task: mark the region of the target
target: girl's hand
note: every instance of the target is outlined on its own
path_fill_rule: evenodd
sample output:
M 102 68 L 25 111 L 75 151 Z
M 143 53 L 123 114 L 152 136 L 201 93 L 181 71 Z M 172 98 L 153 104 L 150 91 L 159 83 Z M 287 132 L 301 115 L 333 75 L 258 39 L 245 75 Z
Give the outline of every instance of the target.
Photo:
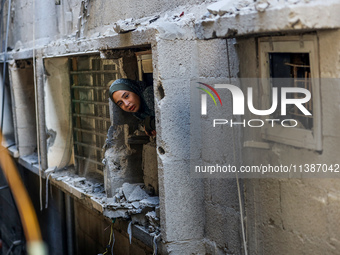
M 156 131 L 154 130 L 150 131 L 152 132 L 147 132 L 145 129 L 145 128 L 144 126 L 144 131 L 145 131 L 146 135 L 151 136 L 156 136 Z

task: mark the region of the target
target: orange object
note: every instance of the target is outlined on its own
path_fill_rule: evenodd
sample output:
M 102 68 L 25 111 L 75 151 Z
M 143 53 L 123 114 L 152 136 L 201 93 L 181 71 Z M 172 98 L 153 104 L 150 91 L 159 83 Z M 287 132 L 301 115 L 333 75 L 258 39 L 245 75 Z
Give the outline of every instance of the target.
M 25 235 L 27 243 L 28 250 L 32 249 L 29 247 L 33 245 L 35 249 L 38 245 L 41 252 L 34 253 L 36 255 L 41 254 L 45 254 L 45 250 L 41 235 L 40 229 L 37 218 L 34 208 L 30 199 L 15 165 L 13 161 L 6 148 L 0 143 L 0 165 L 9 186 L 13 195 L 15 202 L 19 212 Z M 3 141 L 2 134 L 0 130 L 0 142 Z

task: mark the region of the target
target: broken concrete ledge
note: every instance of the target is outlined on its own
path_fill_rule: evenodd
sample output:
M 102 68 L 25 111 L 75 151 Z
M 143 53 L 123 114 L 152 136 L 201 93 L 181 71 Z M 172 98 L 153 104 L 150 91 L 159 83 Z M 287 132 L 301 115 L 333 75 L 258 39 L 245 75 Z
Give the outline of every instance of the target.
M 200 21 L 195 24 L 195 28 L 196 34 L 199 39 L 228 38 L 243 36 L 265 34 L 279 32 L 312 31 L 312 30 L 329 29 L 336 29 L 340 28 L 340 2 L 332 1 L 312 1 L 308 3 L 301 3 L 294 5 L 280 6 L 266 9 L 264 12 L 259 12 L 255 11 L 247 13 L 241 13 L 237 15 L 231 15 L 217 16 Z
M 69 184 L 64 180 L 57 180 L 57 178 L 53 178 L 50 175 L 49 182 L 64 192 L 68 194 L 89 209 L 97 212 L 110 221 L 113 219 L 110 216 L 110 212 L 111 210 L 106 208 L 106 204 L 101 202 L 102 197 L 95 197 L 88 194 L 81 189 Z M 149 233 L 146 229 L 141 226 L 132 224 L 132 236 L 140 241 L 149 247 L 153 246 L 154 235 Z M 39 176 L 39 171 L 38 158 L 36 154 L 25 156 L 18 158 L 18 163 L 30 171 Z M 127 232 L 127 229 L 129 222 L 125 220 L 121 219 L 119 224 L 115 224 L 115 228 Z M 46 179 L 45 173 L 43 173 L 42 178 Z M 65 173 L 70 170 L 65 169 Z M 160 245 L 160 241 L 156 241 Z
M 93 38 L 75 40 L 75 38 L 62 39 L 50 42 L 49 44 L 43 45 L 36 45 L 35 49 L 36 51 L 36 55 L 42 56 L 43 58 L 62 57 L 67 57 L 88 54 L 98 54 L 102 51 L 113 49 L 121 49 L 134 46 L 147 46 L 154 43 L 156 40 L 157 29 L 153 28 L 145 28 L 147 29 L 133 31 L 125 34 L 118 34 Z M 17 50 L 13 50 L 7 53 L 7 60 L 16 60 L 33 58 L 33 48 L 24 48 Z M 4 59 L 5 53 L 1 52 L 0 55 L 0 61 Z
M 39 169 L 38 158 L 37 154 L 33 154 L 33 155 L 22 156 L 18 158 L 18 163 L 32 172 L 38 175 L 39 175 Z
M 102 203 L 99 198 L 94 197 L 84 192 L 80 189 L 70 184 L 63 180 L 58 181 L 57 179 L 49 177 L 51 178 L 50 183 L 60 189 L 74 198 L 79 202 L 86 206 L 87 208 L 92 209 L 96 211 L 111 221 L 113 217 L 110 217 L 110 213 L 112 210 L 106 208 L 106 204 Z M 149 247 L 153 247 L 154 234 L 150 234 L 146 229 L 141 226 L 132 224 L 131 229 L 132 227 L 132 236 L 140 241 Z M 123 231 L 127 233 L 127 230 L 129 222 L 126 220 L 121 219 L 123 218 L 118 218 L 118 224 L 115 224 L 115 228 Z M 161 245 L 161 241 L 157 240 L 158 245 Z

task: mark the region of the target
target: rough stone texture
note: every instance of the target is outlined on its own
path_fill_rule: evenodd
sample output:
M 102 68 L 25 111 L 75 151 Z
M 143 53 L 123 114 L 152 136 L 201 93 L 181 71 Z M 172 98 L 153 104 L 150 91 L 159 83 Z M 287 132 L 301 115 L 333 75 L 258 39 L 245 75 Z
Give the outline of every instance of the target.
M 105 188 L 107 193 L 110 198 L 116 189 L 122 186 L 124 182 L 137 183 L 141 183 L 143 180 L 143 175 L 141 167 L 142 160 L 141 157 L 141 150 L 136 150 L 132 149 L 129 145 L 125 143 L 125 139 L 128 127 L 127 125 L 123 125 L 119 126 L 115 125 L 115 128 L 112 130 L 113 134 L 110 141 L 111 147 L 105 151 L 105 157 L 106 163 L 104 172 L 105 176 Z
M 196 30 L 197 36 L 201 39 L 205 39 L 229 37 L 258 34 L 279 31 L 284 31 L 325 29 L 340 28 L 340 20 L 337 14 L 339 12 L 340 4 L 336 1 L 326 1 L 318 0 L 307 2 L 301 1 L 297 4 L 284 1 L 277 2 L 275 1 L 262 1 L 256 2 L 256 11 L 252 8 L 246 6 L 241 9 L 237 17 L 232 13 L 228 15 L 213 17 L 196 22 Z M 330 18 L 334 22 L 329 22 Z M 314 17 L 312 20 L 310 17 Z M 220 10 L 219 8 L 216 12 Z
M 188 161 L 174 161 L 162 161 L 163 166 L 159 170 L 160 199 L 162 239 L 166 242 L 179 242 L 182 240 L 199 239 L 203 238 L 203 224 L 204 220 L 203 201 L 203 189 L 202 180 L 198 179 L 194 179 L 190 177 Z

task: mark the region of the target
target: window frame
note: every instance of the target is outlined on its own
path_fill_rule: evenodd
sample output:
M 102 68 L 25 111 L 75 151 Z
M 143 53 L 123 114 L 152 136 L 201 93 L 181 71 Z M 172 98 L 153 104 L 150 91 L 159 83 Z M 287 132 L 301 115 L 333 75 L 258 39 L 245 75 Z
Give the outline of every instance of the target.
M 79 166 L 88 162 L 96 165 L 94 170 L 91 172 L 103 175 L 105 165 L 100 161 L 93 157 L 91 158 L 87 155 L 83 155 L 84 153 L 81 148 L 91 147 L 95 152 L 94 156 L 98 157 L 98 155 L 102 153 L 102 146 L 104 146 L 105 141 L 100 145 L 100 137 L 107 137 L 107 129 L 105 133 L 102 133 L 94 130 L 99 130 L 97 125 L 111 125 L 111 122 L 108 116 L 109 114 L 109 102 L 108 98 L 104 96 L 101 101 L 95 101 L 95 90 L 94 79 L 98 77 L 103 87 L 108 87 L 105 89 L 100 89 L 99 91 L 103 90 L 107 96 L 110 84 L 104 82 L 106 74 L 116 75 L 115 80 L 122 77 L 120 59 L 104 59 L 97 55 L 92 56 L 90 55 L 80 55 L 73 58 L 83 57 L 87 59 L 88 63 L 88 70 L 77 70 L 69 69 L 70 75 L 74 80 L 74 76 L 85 75 L 81 73 L 85 73 L 89 76 L 88 83 L 90 84 L 84 87 L 93 87 L 84 90 L 91 96 L 86 100 L 80 98 L 76 99 L 75 93 L 80 90 L 79 87 L 85 86 L 81 84 L 77 84 L 76 89 L 71 94 L 71 101 L 73 102 L 76 100 L 79 105 L 77 106 L 72 103 L 72 118 L 73 146 L 73 155 L 76 168 L 79 172 Z M 99 103 L 107 107 L 106 117 L 102 115 L 101 120 L 98 120 L 98 116 L 95 116 L 96 107 L 101 106 L 96 103 Z M 81 110 L 81 104 L 87 104 L 81 101 L 94 102 L 89 104 L 93 105 L 94 114 L 84 113 Z M 85 119 L 89 119 L 90 126 L 93 127 L 93 130 L 87 130 L 81 126 L 81 122 Z M 94 70 L 93 64 L 92 60 L 99 60 L 99 70 Z M 115 65 L 117 69 L 111 70 L 104 70 L 106 65 Z M 91 136 L 91 142 L 83 141 L 83 135 Z M 71 85 L 70 88 L 72 91 L 75 86 Z M 72 57 L 69 57 L 70 61 L 72 61 Z M 85 163 L 81 163 L 79 162 L 85 161 Z M 78 63 L 76 68 L 78 69 Z M 101 166 L 104 169 L 100 169 Z
M 270 101 L 272 88 L 268 78 L 270 78 L 270 68 L 269 53 L 309 53 L 312 84 L 313 116 L 313 130 L 308 130 L 294 127 L 290 128 L 283 127 L 278 125 L 266 127 L 264 125 L 261 129 L 261 137 L 266 140 L 302 148 L 315 150 L 319 151 L 322 150 L 322 141 L 321 137 L 322 133 L 321 126 L 321 106 L 320 93 L 319 58 L 318 41 L 316 35 L 306 35 L 302 36 L 268 37 L 259 38 L 258 42 L 259 62 L 262 93 L 260 103 L 262 109 L 268 109 L 270 106 Z M 264 116 L 264 119 L 271 117 L 269 116 Z

